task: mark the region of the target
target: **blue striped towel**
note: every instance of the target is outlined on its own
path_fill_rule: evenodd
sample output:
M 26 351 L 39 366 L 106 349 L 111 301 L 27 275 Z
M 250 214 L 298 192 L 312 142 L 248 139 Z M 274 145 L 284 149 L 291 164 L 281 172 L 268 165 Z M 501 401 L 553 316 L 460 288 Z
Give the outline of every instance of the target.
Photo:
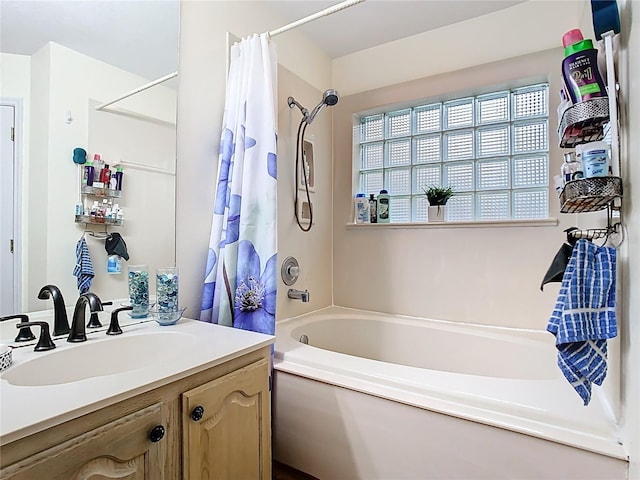
M 77 242 L 76 249 L 76 264 L 73 271 L 73 275 L 77 277 L 77 287 L 80 294 L 87 293 L 90 289 L 94 275 L 94 271 L 87 244 L 84 236 Z
M 615 308 L 616 268 L 616 249 L 609 247 L 600 247 L 587 240 L 582 239 L 577 241 L 564 274 L 557 301 L 547 326 L 547 330 L 555 335 L 558 354 L 557 363 L 565 377 L 584 401 L 584 405 L 588 405 L 591 397 L 591 383 L 601 385 L 607 373 L 607 348 L 606 339 L 613 338 L 617 335 Z

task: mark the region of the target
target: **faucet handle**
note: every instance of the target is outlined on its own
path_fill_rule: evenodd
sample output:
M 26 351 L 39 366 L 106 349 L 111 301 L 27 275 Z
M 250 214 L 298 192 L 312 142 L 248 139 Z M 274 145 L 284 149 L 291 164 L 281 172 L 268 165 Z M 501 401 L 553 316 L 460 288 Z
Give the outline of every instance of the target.
M 56 344 L 52 341 L 49 330 L 49 325 L 47 322 L 39 321 L 33 322 L 23 322 L 16 325 L 16 328 L 21 329 L 28 328 L 32 326 L 37 326 L 41 327 L 40 337 L 33 351 L 45 351 L 50 350 L 56 348 Z
M 16 342 L 24 342 L 33 340 L 36 338 L 35 336 L 28 326 L 20 329 L 19 333 L 14 340 Z M 19 319 L 22 321 L 18 325 L 29 322 L 29 317 L 25 314 L 18 314 L 2 317 L 0 317 L 0 321 L 4 321 L 14 319 Z
M 111 319 L 109 327 L 106 333 L 108 335 L 118 335 L 123 333 L 123 332 L 119 325 L 118 318 L 118 313 L 122 311 L 133 310 L 133 306 L 126 306 L 114 310 L 111 314 Z

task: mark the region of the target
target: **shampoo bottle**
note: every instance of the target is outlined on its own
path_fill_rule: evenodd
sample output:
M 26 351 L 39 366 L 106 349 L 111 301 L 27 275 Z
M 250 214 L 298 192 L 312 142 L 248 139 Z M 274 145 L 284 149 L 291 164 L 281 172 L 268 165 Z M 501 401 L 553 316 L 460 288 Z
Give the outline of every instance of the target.
M 118 166 L 116 169 L 115 177 L 116 179 L 116 189 L 118 190 L 122 190 L 123 172 L 123 171 L 122 167 Z
M 576 147 L 576 151 L 580 158 L 581 159 L 585 178 L 602 177 L 610 175 L 611 164 L 609 154 L 609 147 L 607 143 L 603 141 L 597 141 L 579 145 Z
M 83 181 L 83 185 L 92 186 L 93 186 L 94 174 L 94 168 L 93 163 L 90 161 L 85 164 L 84 169 Z
M 358 193 L 355 197 L 354 203 L 355 213 L 355 223 L 359 224 L 366 223 L 370 223 L 369 212 L 369 204 L 366 198 L 364 193 Z
M 562 63 L 562 74 L 564 82 L 571 100 L 574 104 L 594 98 L 607 96 L 606 87 L 598 69 L 597 51 L 593 46 L 592 40 L 588 39 L 584 40 L 580 29 L 573 29 L 566 33 L 562 38 L 565 57 Z
M 374 194 L 370 194 L 368 202 L 369 202 L 370 220 L 371 223 L 377 223 L 377 201 L 374 196 Z
M 378 196 L 377 215 L 377 223 L 390 223 L 390 210 L 389 212 L 390 204 L 390 198 L 387 191 L 383 189 Z
M 100 177 L 102 168 L 104 164 L 103 160 L 101 159 L 101 155 L 96 153 L 97 154 L 94 154 L 93 164 L 94 168 L 94 181 L 99 182 L 100 182 Z

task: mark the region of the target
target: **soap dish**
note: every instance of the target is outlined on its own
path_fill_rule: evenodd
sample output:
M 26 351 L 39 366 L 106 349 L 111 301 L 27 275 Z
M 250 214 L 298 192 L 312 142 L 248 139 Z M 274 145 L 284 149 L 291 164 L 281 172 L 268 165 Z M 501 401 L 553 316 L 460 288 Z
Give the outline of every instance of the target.
M 179 310 L 168 312 L 159 312 L 157 306 L 149 309 L 149 313 L 155 321 L 159 324 L 163 326 L 174 325 L 179 321 L 183 314 L 186 309 L 186 307 L 178 309 Z
M 4 345 L 0 345 L 0 372 L 6 369 L 12 365 L 12 349 L 10 346 Z

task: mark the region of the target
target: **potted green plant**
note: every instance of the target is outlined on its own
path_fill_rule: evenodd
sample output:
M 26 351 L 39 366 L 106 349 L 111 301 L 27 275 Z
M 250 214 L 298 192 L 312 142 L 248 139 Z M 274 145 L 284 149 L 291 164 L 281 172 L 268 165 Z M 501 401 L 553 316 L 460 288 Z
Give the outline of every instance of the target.
M 423 189 L 429 203 L 428 212 L 428 222 L 444 222 L 445 206 L 448 200 L 455 194 L 454 190 L 450 187 L 430 186 L 429 188 Z

